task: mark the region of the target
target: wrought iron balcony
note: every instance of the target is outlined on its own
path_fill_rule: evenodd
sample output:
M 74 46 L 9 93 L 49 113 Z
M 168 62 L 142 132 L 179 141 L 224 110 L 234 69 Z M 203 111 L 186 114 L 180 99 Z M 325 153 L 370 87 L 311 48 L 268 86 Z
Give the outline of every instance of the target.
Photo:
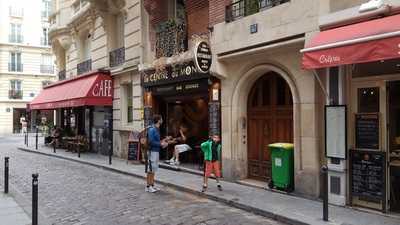
M 110 67 L 114 67 L 123 64 L 125 61 L 125 48 L 123 47 L 116 49 L 112 51 L 109 53 Z
M 77 65 L 77 73 L 78 75 L 91 71 L 92 67 L 92 60 L 90 59 L 87 60 L 82 62 L 78 64 Z
M 241 0 L 234 3 L 227 6 L 226 5 L 225 18 L 226 22 L 231 22 L 239 18 L 251 15 L 256 13 L 279 5 L 291 1 L 289 0 Z
M 66 70 L 65 69 L 58 72 L 58 80 L 61 81 L 66 79 Z
M 40 65 L 40 71 L 41 73 L 52 74 L 54 73 L 54 66 L 52 65 Z
M 169 21 L 159 24 L 156 31 L 156 58 L 165 57 L 169 57 L 178 54 L 187 50 L 187 29 L 186 24 L 182 23 L 177 23 L 173 20 L 169 20 Z
M 21 35 L 9 35 L 9 42 L 12 43 L 22 43 L 23 41 L 23 36 Z
M 51 42 L 49 38 L 47 37 L 41 37 L 41 45 L 44 46 L 50 46 L 51 44 Z
M 13 89 L 9 90 L 9 99 L 22 99 L 23 97 L 23 92 L 22 90 L 18 90 Z
M 23 64 L 19 63 L 20 64 L 16 63 L 9 63 L 8 66 L 8 71 L 11 72 L 23 72 Z
M 10 6 L 9 7 L 9 16 L 14 17 L 23 17 L 24 15 L 24 13 L 23 8 L 16 7 Z

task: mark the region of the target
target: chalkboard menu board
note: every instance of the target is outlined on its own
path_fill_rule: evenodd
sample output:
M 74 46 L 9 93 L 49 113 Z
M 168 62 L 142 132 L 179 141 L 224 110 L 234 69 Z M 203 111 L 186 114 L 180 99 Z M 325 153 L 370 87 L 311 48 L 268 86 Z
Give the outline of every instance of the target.
M 385 152 L 378 151 L 356 150 L 350 150 L 350 174 L 351 192 L 353 197 L 356 196 L 362 199 L 369 201 L 377 202 L 381 201 L 383 205 L 385 201 L 385 191 L 386 187 L 385 176 L 385 164 L 386 160 L 385 156 Z
M 138 155 L 139 157 L 139 142 L 134 141 L 130 141 L 129 143 L 128 141 L 128 160 L 139 160 Z
M 210 102 L 209 105 L 209 135 L 220 135 L 220 103 L 218 102 Z
M 356 128 L 355 132 L 356 142 L 356 148 L 367 149 L 379 149 L 379 130 L 380 126 L 379 119 L 379 114 L 377 113 L 373 113 L 371 114 L 356 114 Z

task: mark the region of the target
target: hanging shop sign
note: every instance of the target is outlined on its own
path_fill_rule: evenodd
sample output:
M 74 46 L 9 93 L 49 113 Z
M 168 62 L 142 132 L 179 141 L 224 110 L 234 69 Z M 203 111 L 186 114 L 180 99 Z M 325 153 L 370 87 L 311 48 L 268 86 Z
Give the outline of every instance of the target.
M 198 71 L 202 73 L 208 73 L 210 69 L 212 61 L 212 56 L 210 47 L 208 43 L 204 41 L 198 42 L 194 50 L 194 61 Z
M 152 94 L 155 95 L 173 95 L 186 94 L 204 92 L 208 91 L 208 79 L 200 79 L 202 80 L 198 80 L 183 82 L 172 84 L 157 86 L 151 88 Z
M 167 84 L 180 82 L 185 81 L 200 79 L 209 77 L 209 73 L 200 72 L 193 61 L 180 64 L 169 66 L 162 70 L 157 71 L 155 70 L 150 70 L 142 72 L 142 87 L 148 87 Z

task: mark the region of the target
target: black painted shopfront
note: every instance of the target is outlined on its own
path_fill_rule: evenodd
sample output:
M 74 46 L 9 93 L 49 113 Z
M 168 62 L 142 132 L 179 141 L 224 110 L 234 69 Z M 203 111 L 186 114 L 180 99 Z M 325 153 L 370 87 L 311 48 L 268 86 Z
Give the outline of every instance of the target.
M 168 65 L 162 70 L 157 70 L 153 69 L 142 71 L 142 86 L 144 89 L 144 115 L 145 125 L 148 126 L 151 122 L 152 115 L 157 114 L 163 115 L 164 123 L 161 128 L 161 137 L 171 136 L 174 137 L 179 137 L 179 129 L 181 125 L 187 127 L 186 143 L 193 149 L 180 154 L 181 167 L 184 167 L 197 170 L 202 169 L 203 157 L 200 148 L 200 144 L 208 139 L 210 135 L 216 134 L 220 136 L 220 118 L 221 114 L 220 103 L 220 82 L 208 72 L 211 62 L 209 57 L 209 60 L 203 61 L 206 65 L 196 65 L 195 60 L 174 65 Z M 167 150 L 161 152 L 160 156 L 161 160 L 166 160 L 172 157 L 174 145 L 170 145 Z M 207 55 L 199 55 L 207 57 Z

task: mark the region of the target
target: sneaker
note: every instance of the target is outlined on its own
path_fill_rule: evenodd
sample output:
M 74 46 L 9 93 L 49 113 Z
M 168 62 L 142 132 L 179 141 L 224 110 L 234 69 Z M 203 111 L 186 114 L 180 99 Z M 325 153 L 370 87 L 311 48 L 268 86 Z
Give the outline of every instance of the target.
M 153 189 L 157 190 L 155 191 L 160 191 L 161 189 L 159 187 L 153 186 Z
M 176 162 L 174 161 L 170 161 L 169 164 L 172 165 L 176 165 Z
M 205 192 L 207 188 L 207 186 L 203 185 L 202 190 L 202 192 Z
M 145 192 L 149 192 L 149 187 L 146 186 L 145 188 Z
M 179 166 L 180 164 L 180 162 L 179 161 L 175 161 L 175 165 Z
M 219 183 L 217 186 L 217 187 L 219 191 L 222 191 L 222 187 Z
M 152 186 L 150 186 L 148 190 L 149 190 L 150 193 L 154 193 L 158 191 Z

